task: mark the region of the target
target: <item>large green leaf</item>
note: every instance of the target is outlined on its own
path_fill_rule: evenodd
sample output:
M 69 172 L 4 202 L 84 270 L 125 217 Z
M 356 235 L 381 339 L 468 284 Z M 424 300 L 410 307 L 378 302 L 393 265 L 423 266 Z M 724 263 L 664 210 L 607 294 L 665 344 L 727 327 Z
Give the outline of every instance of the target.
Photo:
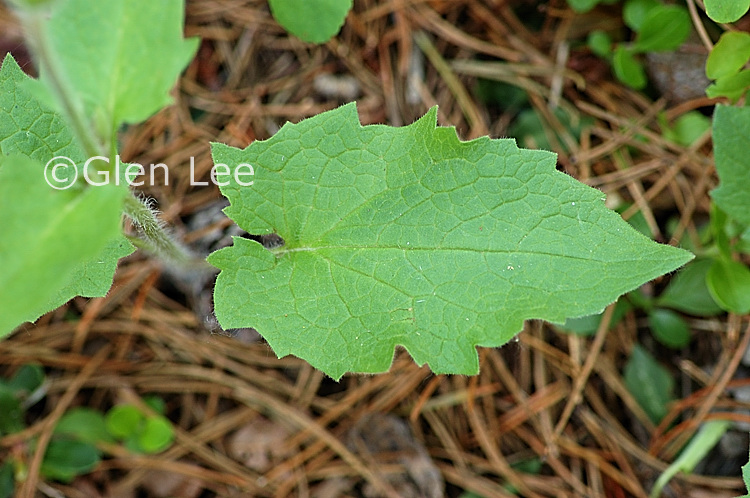
M 597 313 L 623 293 L 692 259 L 690 252 L 654 243 L 634 230 L 615 213 L 604 207 L 604 195 L 555 170 L 555 154 L 543 151 L 519 150 L 512 139 L 460 142 L 453 128 L 436 127 L 436 108 L 409 127 L 360 126 L 355 106 L 350 104 L 295 124 L 287 124 L 273 137 L 242 150 L 214 143 L 214 161 L 246 172 L 254 166 L 254 185 L 245 187 L 224 175 L 222 191 L 232 203 L 225 212 L 250 234 L 278 234 L 286 244 L 268 249 L 254 241 L 236 237 L 233 246 L 214 253 L 208 261 L 221 269 L 215 289 L 215 311 L 223 328 L 256 327 L 279 355 L 296 354 L 335 378 L 348 371 L 379 372 L 389 368 L 395 345 L 403 345 L 419 364 L 427 362 L 435 372 L 476 373 L 479 368 L 475 346 L 500 346 L 521 330 L 523 319 L 538 318 L 562 324 L 566 318 Z
M 84 154 L 74 140 L 71 133 L 60 116 L 44 107 L 26 88 L 30 78 L 24 74 L 12 57 L 7 55 L 0 70 L 0 152 L 6 156 L 13 154 L 23 155 L 44 164 L 58 156 L 68 157 L 73 163 L 82 163 Z M 42 265 L 50 270 L 50 281 L 54 281 L 62 275 L 68 275 L 60 288 L 45 289 L 46 301 L 21 317 L 15 325 L 36 319 L 42 314 L 59 306 L 77 295 L 89 297 L 104 296 L 111 286 L 118 259 L 131 253 L 134 247 L 120 234 L 109 241 L 87 259 L 73 259 L 78 262 L 74 268 L 54 268 Z M 107 213 L 93 213 L 88 221 L 94 224 L 100 222 L 109 223 L 106 233 L 111 233 L 112 227 L 119 227 L 119 216 L 115 217 L 111 211 L 113 203 Z M 0 252 L 0 256 L 11 258 L 32 257 L 23 245 L 17 245 L 18 254 L 11 255 Z M 43 180 L 45 173 L 35 163 L 27 174 L 35 180 Z M 30 193 L 23 195 L 23 184 L 2 186 L 7 189 L 16 189 L 22 194 L 25 204 L 33 201 Z M 57 205 L 58 213 L 46 213 L 51 219 L 62 214 L 61 205 Z M 43 196 L 54 195 L 45 183 Z M 58 196 L 59 200 L 71 195 L 62 193 Z M 0 328 L 0 336 L 10 331 Z M 25 223 L 25 214 L 17 222 Z M 117 203 L 117 198 L 110 201 L 101 201 Z M 41 234 L 42 226 L 36 225 Z M 3 246 L 7 251 L 11 246 Z
M 71 133 L 64 121 L 59 115 L 43 106 L 27 89 L 27 83 L 32 80 L 20 68 L 11 55 L 7 53 L 0 68 L 0 152 L 5 155 L 20 154 L 35 159 L 44 165 L 55 156 L 65 156 L 77 162 L 85 159 L 84 154 L 79 146 L 74 141 Z
M 169 92 L 179 74 L 191 59 L 198 45 L 198 39 L 184 40 L 183 35 L 184 1 L 155 2 L 150 0 L 55 0 L 46 29 L 55 60 L 67 85 L 81 99 L 86 114 L 104 134 L 116 129 L 123 123 L 138 123 L 172 102 Z M 47 75 L 43 72 L 40 79 L 46 82 Z
M 315 43 L 324 43 L 338 33 L 345 20 L 347 14 L 352 7 L 352 0 L 269 0 L 271 11 L 275 19 L 287 30 L 304 41 Z
M 121 237 L 120 223 L 122 200 L 127 191 L 125 187 L 109 185 L 84 189 L 55 190 L 46 183 L 43 165 L 22 156 L 0 157 L 0 259 L 3 263 L 0 269 L 0 300 L 3 304 L 0 314 L 0 338 L 25 321 L 32 321 L 52 308 L 49 304 L 59 300 L 64 287 L 72 285 L 75 269 L 82 263 L 100 255 L 107 246 Z
M 750 107 L 733 107 L 721 105 L 717 105 L 714 112 L 713 127 L 714 161 L 720 181 L 719 187 L 711 192 L 711 196 L 718 206 L 731 217 L 745 224 L 750 225 L 750 174 L 750 156 L 748 152 L 750 148 Z

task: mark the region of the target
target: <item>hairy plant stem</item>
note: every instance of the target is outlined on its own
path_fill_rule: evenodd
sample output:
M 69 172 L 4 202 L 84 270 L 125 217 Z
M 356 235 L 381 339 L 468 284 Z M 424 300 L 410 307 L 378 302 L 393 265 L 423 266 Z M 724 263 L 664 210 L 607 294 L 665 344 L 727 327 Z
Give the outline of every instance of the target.
M 50 9 L 42 6 L 30 6 L 18 5 L 17 13 L 22 23 L 26 39 L 35 57 L 38 67 L 55 99 L 60 105 L 62 113 L 87 157 L 103 156 L 108 158 L 110 175 L 115 174 L 114 165 L 117 152 L 116 129 L 112 129 L 111 136 L 98 136 L 93 123 L 87 119 L 83 104 L 69 84 L 66 73 L 60 66 L 46 29 L 46 24 L 51 14 Z M 149 206 L 131 193 L 125 197 L 123 208 L 124 214 L 131 218 L 139 230 L 140 237 L 127 237 L 135 246 L 156 254 L 170 262 L 195 268 L 209 267 L 204 260 L 197 258 L 170 236 Z
M 170 262 L 191 267 L 208 267 L 205 261 L 195 256 L 168 234 L 154 212 L 148 204 L 132 195 L 125 197 L 124 208 L 125 214 L 133 220 L 142 237 L 129 237 L 130 241 L 138 247 L 162 257 Z

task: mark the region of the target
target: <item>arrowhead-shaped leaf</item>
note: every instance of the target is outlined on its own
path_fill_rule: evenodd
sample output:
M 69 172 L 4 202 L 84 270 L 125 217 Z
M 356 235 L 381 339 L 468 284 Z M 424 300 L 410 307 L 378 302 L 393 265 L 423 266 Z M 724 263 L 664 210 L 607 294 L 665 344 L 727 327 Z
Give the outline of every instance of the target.
M 253 186 L 243 186 L 226 174 L 218 179 L 229 183 L 221 189 L 232 203 L 225 212 L 250 234 L 278 234 L 285 245 L 269 249 L 254 241 L 236 237 L 233 246 L 214 253 L 208 260 L 221 270 L 215 289 L 215 311 L 223 328 L 256 327 L 279 355 L 296 354 L 336 379 L 348 371 L 379 372 L 389 369 L 395 346 L 403 345 L 419 365 L 428 362 L 433 371 L 472 374 L 479 370 L 475 346 L 499 347 L 521 330 L 523 320 L 535 318 L 561 323 L 567 318 L 596 313 L 628 291 L 687 262 L 693 256 L 685 251 L 653 243 L 604 206 L 604 195 L 555 170 L 554 153 L 518 149 L 513 140 L 480 139 L 460 143 L 453 128 L 436 127 L 436 108 L 409 127 L 360 126 L 355 106 L 351 104 L 295 124 L 286 124 L 275 136 L 241 150 L 214 143 L 214 161 L 246 173 L 254 167 Z

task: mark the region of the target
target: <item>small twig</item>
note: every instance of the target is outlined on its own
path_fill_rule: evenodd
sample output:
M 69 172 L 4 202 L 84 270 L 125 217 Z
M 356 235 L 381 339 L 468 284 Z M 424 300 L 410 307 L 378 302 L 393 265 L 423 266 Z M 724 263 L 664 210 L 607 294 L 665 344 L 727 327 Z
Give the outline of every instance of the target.
M 576 377 L 574 385 L 571 393 L 555 428 L 552 440 L 552 444 L 557 444 L 557 442 L 567 424 L 572 413 L 575 408 L 582 400 L 582 392 L 591 373 L 604 343 L 616 304 L 614 303 L 607 307 L 603 314 L 591 348 L 580 374 Z
M 713 49 L 713 44 L 710 38 L 700 17 L 695 4 L 695 0 L 687 0 L 687 5 L 695 28 L 701 40 L 706 47 L 709 52 Z
M 464 114 L 471 129 L 471 139 L 479 136 L 486 135 L 488 132 L 481 116 L 477 111 L 476 107 L 471 97 L 448 63 L 443 58 L 424 32 L 418 31 L 413 34 L 414 40 L 421 50 L 427 57 L 443 79 L 455 97 Z

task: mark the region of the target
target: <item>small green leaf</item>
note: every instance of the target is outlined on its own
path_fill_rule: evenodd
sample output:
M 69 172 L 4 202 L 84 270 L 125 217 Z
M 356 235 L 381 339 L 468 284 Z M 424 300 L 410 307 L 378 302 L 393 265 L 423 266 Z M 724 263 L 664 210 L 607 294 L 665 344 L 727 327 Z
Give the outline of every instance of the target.
M 78 440 L 84 442 L 95 444 L 99 442 L 106 442 L 113 443 L 115 440 L 107 428 L 104 416 L 102 413 L 93 409 L 82 407 L 78 407 L 67 411 L 59 420 L 54 430 L 54 435 L 64 435 Z
M 514 113 L 524 106 L 528 104 L 528 95 L 523 89 L 511 84 L 499 81 L 480 78 L 477 82 L 475 89 L 476 97 L 484 103 L 495 105 L 504 111 Z
M 0 498 L 12 498 L 14 492 L 15 484 L 13 464 L 10 460 L 7 460 L 0 465 Z
M 580 13 L 584 13 L 589 11 L 593 9 L 599 2 L 599 0 L 568 0 L 568 4 L 575 12 Z
M 718 23 L 731 23 L 740 19 L 750 8 L 750 0 L 705 0 L 706 14 L 714 21 Z
M 52 54 L 72 92 L 78 97 L 93 126 L 110 133 L 124 123 L 139 123 L 173 101 L 169 94 L 178 75 L 192 58 L 198 46 L 198 39 L 184 40 L 183 35 L 184 1 L 180 0 L 165 2 L 154 2 L 150 0 L 59 0 L 54 3 L 46 30 L 55 53 Z M 49 88 L 53 88 L 43 72 L 40 79 Z
M 380 125 L 360 126 L 355 105 L 348 105 L 295 124 L 287 124 L 270 140 L 253 142 L 245 151 L 213 143 L 213 160 L 247 172 L 249 164 L 254 167 L 253 186 L 243 186 L 231 177 L 221 191 L 232 202 L 225 212 L 250 234 L 278 234 L 285 244 L 269 249 L 249 239 L 235 238 L 233 246 L 213 253 L 208 261 L 221 269 L 215 288 L 216 315 L 224 328 L 256 327 L 279 355 L 296 354 L 336 379 L 348 371 L 379 372 L 389 369 L 396 345 L 404 345 L 418 364 L 428 363 L 435 372 L 474 374 L 479 369 L 475 346 L 498 346 L 510 340 L 530 317 L 561 323 L 567 318 L 599 312 L 621 294 L 692 259 L 688 252 L 655 243 L 638 233 L 603 204 L 603 195 L 556 170 L 554 154 L 542 151 L 519 150 L 512 139 L 460 142 L 454 129 L 436 127 L 436 108 L 410 126 L 395 128 Z
M 716 204 L 731 217 L 745 224 L 750 225 L 750 173 L 750 113 L 750 107 L 733 107 L 721 105 L 717 105 L 714 112 L 713 129 L 714 159 L 720 182 L 718 187 L 711 192 L 711 196 Z
M 635 345 L 624 370 L 624 380 L 629 391 L 655 424 L 658 424 L 668 411 L 667 404 L 674 400 L 674 380 L 668 371 L 662 366 L 644 349 L 640 345 Z
M 724 96 L 728 98 L 734 103 L 744 96 L 750 87 L 750 69 L 746 69 L 734 74 L 723 77 L 717 80 L 706 89 L 706 95 L 711 98 L 715 98 Z
M 623 20 L 630 29 L 636 32 L 640 31 L 646 18 L 651 10 L 662 5 L 658 0 L 628 0 L 624 3 L 623 10 Z
M 15 433 L 23 430 L 25 426 L 24 421 L 24 412 L 19 398 L 16 393 L 4 385 L 0 385 L 0 436 Z
M 152 396 L 147 396 L 143 398 L 144 403 L 147 405 L 157 413 L 163 416 L 166 412 L 166 404 L 163 398 L 155 395 L 150 395 Z
M 272 15 L 285 29 L 305 42 L 324 43 L 338 33 L 349 11 L 352 7 L 352 0 L 269 0 Z
M 649 238 L 653 238 L 654 234 L 641 210 L 638 210 L 626 220 L 632 227 L 645 236 Z M 623 203 L 614 210 L 620 214 L 623 213 L 633 205 L 630 203 Z
M 674 349 L 680 349 L 685 347 L 689 344 L 691 337 L 690 329 L 685 321 L 675 312 L 667 309 L 655 308 L 649 312 L 648 317 L 650 328 L 655 338 L 664 345 Z
M 725 31 L 709 54 L 706 64 L 706 74 L 708 78 L 714 80 L 732 75 L 740 71 L 750 58 L 750 34 L 744 32 L 734 31 Z
M 91 472 L 101 461 L 100 452 L 92 444 L 79 441 L 63 439 L 52 439 L 47 447 L 41 467 L 41 474 L 49 479 L 54 479 L 63 482 L 70 482 L 77 476 Z
M 587 38 L 587 45 L 593 53 L 602 58 L 606 59 L 610 57 L 612 53 L 612 41 L 610 36 L 605 32 L 601 30 L 595 30 L 590 32 Z
M 531 459 L 518 461 L 511 464 L 511 468 L 519 473 L 537 475 L 541 472 L 543 465 L 543 461 L 539 458 L 533 458 Z M 519 491 L 513 484 L 505 484 L 503 488 L 514 495 L 519 495 Z
M 711 119 L 698 111 L 689 111 L 675 120 L 673 127 L 664 129 L 663 134 L 664 138 L 686 147 L 691 145 L 709 129 L 711 128 Z
M 641 89 L 645 88 L 647 82 L 647 78 L 644 70 L 641 64 L 635 57 L 631 50 L 619 44 L 615 49 L 612 62 L 612 66 L 616 77 L 622 82 L 635 89 Z
M 746 464 L 742 466 L 742 476 L 745 487 L 750 492 L 750 460 Z M 737 498 L 750 498 L 750 494 L 747 494 L 743 496 Z
M 553 148 L 551 140 L 553 135 L 564 152 L 569 152 L 561 134 L 545 123 L 542 117 L 534 108 L 522 110 L 509 128 L 508 136 L 517 139 L 519 144 L 528 148 L 551 150 Z M 570 114 L 559 107 L 554 110 L 555 116 L 570 134 L 575 137 L 580 137 L 584 127 L 594 124 L 592 119 L 568 115 Z
M 141 425 L 145 421 L 145 416 L 136 406 L 128 404 L 118 405 L 109 410 L 105 417 L 106 427 L 110 434 L 117 438 L 122 439 L 129 437 L 137 433 Z
M 713 259 L 707 258 L 700 258 L 691 262 L 680 270 L 672 279 L 665 290 L 656 301 L 657 305 L 674 309 L 689 314 L 699 316 L 713 316 L 721 313 L 722 309 L 712 298 L 706 283 L 707 274 L 713 263 Z
M 712 449 L 731 426 L 729 422 L 721 420 L 719 421 L 712 421 L 702 424 L 700 429 L 687 446 L 680 454 L 678 458 L 664 471 L 657 480 L 650 494 L 650 498 L 657 498 L 662 495 L 661 492 L 666 485 L 673 477 L 679 473 L 690 474 L 698 464 Z
M 750 225 L 742 233 L 739 239 L 735 245 L 735 249 L 740 252 L 742 252 L 746 254 L 750 254 Z
M 741 263 L 723 258 L 719 258 L 713 263 L 707 274 L 707 286 L 713 298 L 723 309 L 739 314 L 745 314 L 750 312 L 750 269 Z
M 146 418 L 145 423 L 137 435 L 137 439 L 138 445 L 143 452 L 151 454 L 161 452 L 170 446 L 174 439 L 174 431 L 169 420 L 161 416 L 151 417 Z
M 712 202 L 710 206 L 710 214 L 709 225 L 713 243 L 719 254 L 718 256 L 727 259 L 732 259 L 733 252 L 728 229 L 732 224 L 731 220 L 726 213 L 718 206 L 716 202 Z
M 641 52 L 654 52 L 676 50 L 686 41 L 692 28 L 690 17 L 686 9 L 680 6 L 672 5 L 661 5 L 649 10 L 642 24 L 634 43 L 634 49 Z
M 45 377 L 43 368 L 37 364 L 28 364 L 22 366 L 14 375 L 12 379 L 7 383 L 7 387 L 18 394 L 21 394 L 26 397 L 40 387 L 44 381 Z

